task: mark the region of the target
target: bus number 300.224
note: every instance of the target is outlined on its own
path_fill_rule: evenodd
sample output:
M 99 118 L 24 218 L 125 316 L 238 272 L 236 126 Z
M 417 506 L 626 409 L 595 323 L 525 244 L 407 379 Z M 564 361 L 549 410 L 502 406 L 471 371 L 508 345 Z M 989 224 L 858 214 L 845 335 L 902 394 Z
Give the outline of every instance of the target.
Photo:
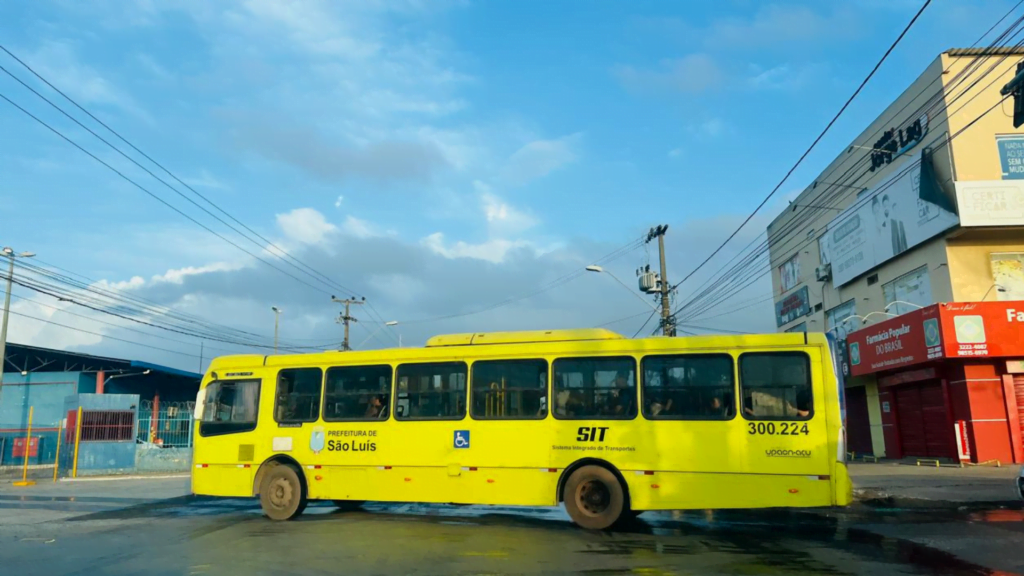
M 771 422 L 767 423 L 754 423 L 748 423 L 748 433 L 752 435 L 790 435 L 797 436 L 802 434 L 809 435 L 808 425 L 805 423 L 801 425 L 800 423 L 775 423 Z

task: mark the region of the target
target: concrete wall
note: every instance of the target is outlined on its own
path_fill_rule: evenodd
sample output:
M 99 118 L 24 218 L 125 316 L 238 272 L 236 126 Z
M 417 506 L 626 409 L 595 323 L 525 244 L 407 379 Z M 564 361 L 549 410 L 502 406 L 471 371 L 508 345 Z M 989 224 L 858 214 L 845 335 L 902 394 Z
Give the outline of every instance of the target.
M 992 272 L 990 255 L 994 253 L 1011 252 L 1024 252 L 1024 230 L 1014 229 L 976 230 L 964 230 L 962 234 L 948 240 L 947 250 L 953 297 L 956 301 L 994 301 L 999 299 L 999 295 L 993 286 L 995 282 Z
M 55 455 L 57 432 L 62 420 L 65 397 L 78 391 L 80 374 L 76 372 L 41 372 L 24 375 L 16 372 L 3 374 L 3 385 L 0 389 L 0 440 L 4 445 L 0 457 L 1 465 L 10 465 L 15 463 L 12 458 L 14 438 L 25 437 L 28 425 L 29 408 L 33 407 L 32 436 L 41 438 L 38 457 L 30 460 L 30 464 L 52 463 Z
M 134 471 L 136 463 L 136 448 L 135 433 L 130 440 L 115 442 L 92 441 L 79 443 L 77 468 L 79 476 L 90 475 L 128 473 Z M 118 394 L 74 394 L 65 398 L 64 406 L 66 411 L 76 410 L 80 406 L 85 410 L 133 410 L 137 411 L 139 400 L 138 395 Z M 71 469 L 73 462 L 71 456 L 72 450 L 62 451 L 62 475 Z
M 138 472 L 184 472 L 191 470 L 192 456 L 192 448 L 160 448 L 139 446 L 136 452 L 136 468 Z

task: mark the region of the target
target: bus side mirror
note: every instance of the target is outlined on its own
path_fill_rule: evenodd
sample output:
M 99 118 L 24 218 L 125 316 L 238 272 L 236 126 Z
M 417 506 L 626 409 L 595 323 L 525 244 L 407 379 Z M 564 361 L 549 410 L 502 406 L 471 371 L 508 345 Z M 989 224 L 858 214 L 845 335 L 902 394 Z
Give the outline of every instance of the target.
M 194 420 L 201 421 L 203 416 L 203 412 L 205 404 L 205 400 L 207 388 L 203 387 L 205 388 L 200 389 L 197 395 L 193 416 Z

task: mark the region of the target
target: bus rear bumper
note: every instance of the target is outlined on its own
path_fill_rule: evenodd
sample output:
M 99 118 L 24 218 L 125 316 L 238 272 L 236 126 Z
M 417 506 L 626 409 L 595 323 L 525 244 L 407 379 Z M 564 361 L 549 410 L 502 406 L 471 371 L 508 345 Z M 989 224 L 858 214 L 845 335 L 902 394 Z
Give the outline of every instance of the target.
M 835 469 L 833 487 L 834 487 L 833 504 L 839 506 L 847 506 L 853 502 L 853 484 L 847 467 L 844 462 L 836 462 Z

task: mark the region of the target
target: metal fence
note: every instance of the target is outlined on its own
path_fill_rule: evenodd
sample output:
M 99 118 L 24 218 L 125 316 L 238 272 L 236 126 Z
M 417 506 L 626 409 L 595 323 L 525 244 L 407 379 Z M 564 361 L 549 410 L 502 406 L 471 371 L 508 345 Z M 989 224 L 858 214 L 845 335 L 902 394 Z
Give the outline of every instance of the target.
M 154 412 L 154 402 L 144 399 L 140 404 L 138 418 L 137 441 L 144 444 L 152 444 L 165 447 L 192 447 L 192 439 L 194 402 L 172 402 L 168 403 L 160 402 Z

